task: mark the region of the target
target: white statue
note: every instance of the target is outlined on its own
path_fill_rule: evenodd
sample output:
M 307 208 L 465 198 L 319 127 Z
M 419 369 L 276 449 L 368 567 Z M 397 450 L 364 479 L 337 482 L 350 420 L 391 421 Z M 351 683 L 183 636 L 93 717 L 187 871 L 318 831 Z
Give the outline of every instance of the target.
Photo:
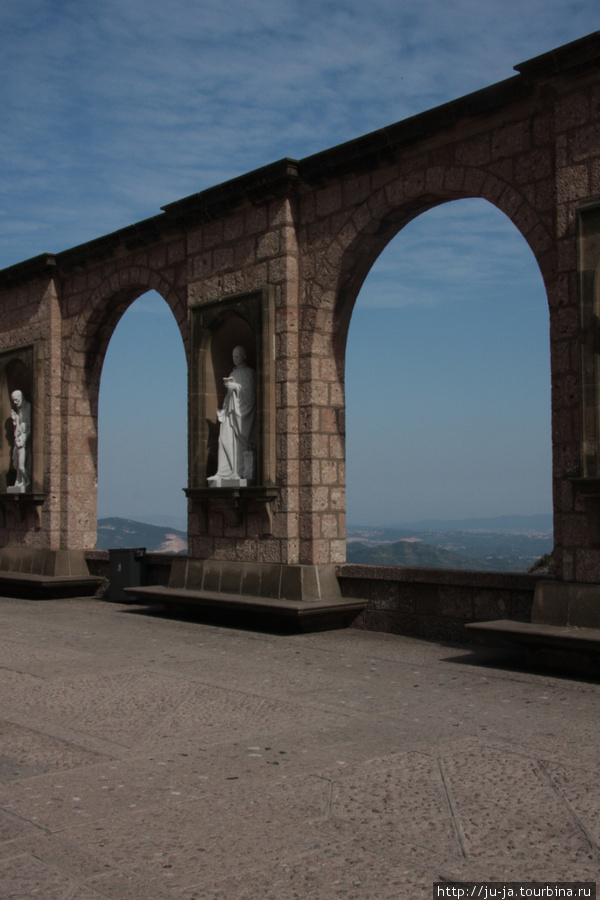
M 246 352 L 244 347 L 238 346 L 232 351 L 234 368 L 230 375 L 223 379 L 227 392 L 222 408 L 217 410 L 217 415 L 220 426 L 218 449 L 218 466 L 216 474 L 207 479 L 210 487 L 233 486 L 245 486 L 254 480 L 256 434 L 256 389 L 255 372 L 246 363 Z
M 14 485 L 6 489 L 10 493 L 27 493 L 31 487 L 30 439 L 31 435 L 31 405 L 23 396 L 21 390 L 14 390 L 11 395 L 11 400 L 14 407 L 11 412 L 14 430 L 14 442 L 12 454 L 12 464 L 17 473 Z

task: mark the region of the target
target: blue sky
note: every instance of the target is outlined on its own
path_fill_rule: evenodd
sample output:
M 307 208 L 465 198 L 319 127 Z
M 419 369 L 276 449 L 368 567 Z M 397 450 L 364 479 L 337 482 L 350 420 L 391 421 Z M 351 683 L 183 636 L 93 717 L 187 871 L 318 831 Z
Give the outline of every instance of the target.
M 161 206 L 285 156 L 302 158 L 511 76 L 514 65 L 600 28 L 598 0 L 369 0 L 304 0 L 209 0 L 22 0 L 0 5 L 1 134 L 0 139 L 0 267 L 46 252 L 57 252 L 158 213 Z M 506 218 L 480 201 L 463 201 L 431 212 L 408 225 L 381 256 L 365 284 L 352 321 L 348 349 L 348 513 L 350 522 L 383 524 L 433 516 L 442 518 L 547 512 L 550 508 L 548 320 L 541 280 L 531 253 Z M 185 368 L 175 328 L 162 301 L 150 296 L 129 309 L 111 343 L 102 381 L 99 515 L 183 516 L 186 477 Z M 125 416 L 121 413 L 123 384 L 131 388 Z M 133 350 L 125 329 L 132 327 L 136 336 Z

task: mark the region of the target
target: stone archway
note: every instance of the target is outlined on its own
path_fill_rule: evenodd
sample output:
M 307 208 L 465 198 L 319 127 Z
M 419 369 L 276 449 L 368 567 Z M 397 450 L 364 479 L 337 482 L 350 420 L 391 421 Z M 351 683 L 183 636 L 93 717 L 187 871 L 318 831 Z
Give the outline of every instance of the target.
M 387 526 L 429 519 L 443 520 L 552 511 L 549 327 L 548 303 L 539 269 L 525 241 L 508 218 L 484 199 L 462 199 L 435 206 L 412 220 L 385 247 L 366 278 L 354 306 L 345 351 L 346 500 L 349 525 Z M 348 543 L 348 561 L 357 559 Z M 515 571 L 525 566 L 514 561 Z
M 392 165 L 381 179 L 386 184 L 373 192 L 371 178 L 349 176 L 340 187 L 321 189 L 317 194 L 314 210 L 324 213 L 301 230 L 300 247 L 307 259 L 307 270 L 300 301 L 302 310 L 300 346 L 301 367 L 311 376 L 304 389 L 310 408 L 305 414 L 306 432 L 304 442 L 316 479 L 304 488 L 304 508 L 300 511 L 305 561 L 313 557 L 322 562 L 331 557 L 342 563 L 345 558 L 345 425 L 344 375 L 346 338 L 353 306 L 366 276 L 381 252 L 410 220 L 442 203 L 474 196 L 486 200 L 507 215 L 532 249 L 549 293 L 555 280 L 556 260 L 548 228 L 548 216 L 533 208 L 522 193 L 489 171 L 489 141 L 484 147 L 481 167 L 432 165 L 429 155 L 411 161 L 409 174 L 404 174 L 401 165 Z M 455 157 L 466 153 L 458 143 L 451 155 Z M 344 205 L 345 196 L 355 199 L 354 203 Z M 321 457 L 320 468 L 314 464 L 314 456 Z M 315 519 L 316 508 L 322 514 Z
M 64 491 L 68 500 L 62 508 L 61 530 L 71 550 L 95 545 L 97 497 L 98 433 L 98 402 L 102 367 L 109 342 L 122 316 L 135 300 L 150 289 L 155 289 L 167 303 L 174 315 L 188 354 L 189 342 L 185 305 L 171 284 L 155 272 L 141 267 L 107 276 L 92 293 L 74 324 L 64 361 L 63 382 L 65 386 L 63 451 L 66 462 L 64 473 Z
M 268 344 L 269 372 L 267 388 L 276 408 L 266 484 L 259 485 L 260 502 L 269 506 L 268 530 L 246 517 L 209 516 L 207 528 L 190 527 L 192 554 L 210 559 L 255 561 L 261 565 L 330 564 L 343 560 L 345 543 L 343 347 L 349 316 L 362 281 L 381 250 L 406 222 L 437 204 L 465 197 L 485 198 L 509 217 L 531 247 L 545 282 L 551 319 L 555 528 L 561 576 L 567 580 L 600 581 L 600 542 L 597 535 L 599 484 L 582 473 L 582 345 L 594 335 L 582 334 L 579 273 L 581 263 L 578 225 L 587 207 L 600 204 L 600 159 L 598 89 L 600 81 L 600 36 L 596 34 L 518 66 L 514 78 L 304 160 L 285 159 L 164 207 L 162 214 L 58 255 L 45 254 L 0 273 L 3 351 L 39 348 L 45 400 L 43 441 L 34 450 L 43 465 L 43 491 L 29 502 L 42 508 L 37 529 L 24 514 L 19 530 L 0 529 L 0 541 L 79 548 L 91 545 L 94 520 L 88 498 L 94 479 L 95 404 L 102 356 L 119 315 L 139 293 L 154 287 L 174 310 L 189 356 L 188 319 L 207 304 L 251 303 L 258 294 L 272 298 L 272 338 Z M 198 503 L 191 494 L 190 525 L 197 518 Z M 236 510 L 243 509 L 248 496 L 234 497 Z

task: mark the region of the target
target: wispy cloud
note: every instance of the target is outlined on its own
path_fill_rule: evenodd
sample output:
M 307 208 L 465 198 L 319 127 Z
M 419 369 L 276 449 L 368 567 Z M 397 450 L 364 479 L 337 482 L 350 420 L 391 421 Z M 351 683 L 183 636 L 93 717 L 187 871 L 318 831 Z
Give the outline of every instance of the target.
M 536 303 L 545 293 L 538 266 L 524 239 L 506 216 L 484 200 L 471 199 L 442 205 L 412 221 L 399 233 L 377 260 L 359 295 L 362 308 L 394 308 L 413 305 L 436 306 L 470 298 L 481 304 L 518 293 Z
M 514 65 L 599 28 L 597 0 L 324 0 L 22 0 L 0 4 L 0 117 L 0 268 L 45 251 L 59 251 L 158 213 L 163 205 L 285 156 L 302 158 L 514 75 Z M 539 272 L 523 240 L 506 218 L 474 200 L 440 207 L 409 224 L 379 258 L 361 293 L 359 306 L 375 323 L 349 342 L 349 510 L 355 519 L 377 515 L 380 521 L 475 512 L 464 498 L 476 496 L 479 514 L 546 509 L 550 501 L 549 382 Z M 135 305 L 112 339 L 103 378 L 100 503 L 105 514 L 120 510 L 129 490 L 128 516 L 148 495 L 148 483 L 165 489 L 152 512 L 184 513 L 186 422 L 185 360 L 178 333 L 167 347 L 164 315 L 172 315 L 156 296 Z M 520 463 L 529 454 L 520 478 L 505 471 L 512 440 Z M 514 408 L 502 419 L 503 397 L 522 398 L 517 423 Z M 159 380 L 147 401 L 142 389 L 152 383 L 144 366 L 150 360 Z M 474 395 L 461 363 L 471 354 Z M 530 435 L 533 407 L 543 410 L 543 420 Z M 400 481 L 406 494 L 404 514 L 394 490 Z M 159 414 L 153 425 L 143 424 L 146 406 Z M 424 318 L 429 306 L 435 308 L 438 331 Z M 466 403 L 461 419 L 451 402 L 458 396 Z M 503 317 L 502 298 L 511 298 L 511 314 Z M 449 417 L 455 438 L 439 430 Z M 532 305 L 538 310 L 523 321 L 518 314 Z M 505 374 L 510 378 L 503 396 L 499 387 Z M 488 425 L 491 409 L 501 426 Z M 402 385 L 405 407 L 396 409 Z M 374 418 L 375 397 L 384 404 Z M 511 347 L 511 365 L 506 366 L 506 345 Z M 113 473 L 123 471 L 123 482 L 116 484 Z M 142 392 L 132 399 L 136 379 Z M 134 461 L 125 473 L 123 457 Z M 537 371 L 547 393 L 538 389 Z
M 58 249 L 156 213 L 161 205 L 284 156 L 303 157 L 511 75 L 513 64 L 596 28 L 597 1 L 531 0 L 525 4 L 509 0 L 455 0 L 451 6 L 438 0 L 423 0 L 418 5 L 388 0 L 330 2 L 326 0 L 231 0 L 227 4 L 192 0 L 25 0 L 0 8 L 0 74 L 3 84 L 0 180 L 3 197 L 0 219 L 0 266 L 45 249 Z M 13 230 L 14 218 L 32 223 L 30 236 Z

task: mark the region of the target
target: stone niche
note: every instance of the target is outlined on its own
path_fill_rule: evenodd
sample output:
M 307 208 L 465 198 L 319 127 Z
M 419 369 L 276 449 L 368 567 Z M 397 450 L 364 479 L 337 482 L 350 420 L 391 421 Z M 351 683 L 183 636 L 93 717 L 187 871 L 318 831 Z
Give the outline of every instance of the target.
M 37 502 L 43 500 L 44 453 L 43 448 L 44 422 L 43 349 L 43 342 L 39 341 L 32 344 L 14 349 L 0 354 L 0 413 L 2 425 L 2 431 L 0 451 L 0 497 L 3 501 L 28 499 Z M 25 401 L 31 405 L 31 434 L 29 444 L 31 483 L 27 493 L 13 493 L 10 489 L 14 486 L 17 473 L 13 466 L 14 425 L 11 415 L 11 394 L 17 390 L 21 391 Z
M 227 296 L 217 301 L 200 304 L 191 308 L 191 355 L 189 397 L 189 486 L 185 493 L 197 506 L 206 530 L 210 509 L 216 509 L 225 513 L 228 524 L 239 527 L 250 512 L 260 514 L 263 534 L 271 533 L 271 506 L 278 493 L 275 482 L 275 369 L 274 346 L 274 299 L 272 289 L 264 289 L 240 295 Z M 256 453 L 254 475 L 251 484 L 241 486 L 209 487 L 207 479 L 217 472 L 219 428 L 217 409 L 221 408 L 225 397 L 223 378 L 231 373 L 233 367 L 232 354 L 236 346 L 243 346 L 246 352 L 246 362 L 256 372 Z

